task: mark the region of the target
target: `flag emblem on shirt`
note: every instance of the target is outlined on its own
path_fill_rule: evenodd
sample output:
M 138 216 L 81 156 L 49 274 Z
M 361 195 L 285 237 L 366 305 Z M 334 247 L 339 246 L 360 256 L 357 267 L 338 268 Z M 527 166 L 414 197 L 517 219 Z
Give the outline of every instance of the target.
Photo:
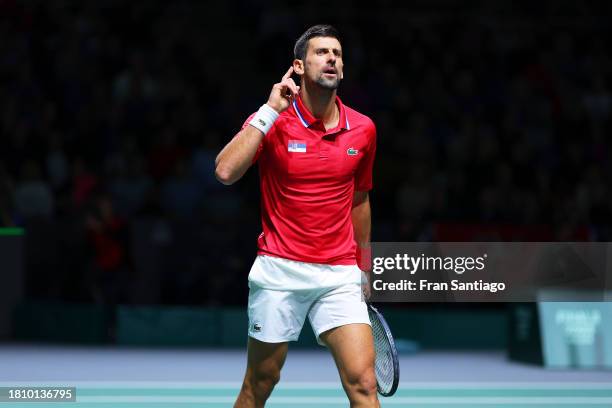
M 358 150 L 351 147 L 352 148 L 347 149 L 347 155 L 352 156 L 353 156 L 357 155 L 359 151 Z
M 288 142 L 288 152 L 305 153 L 306 153 L 306 141 L 290 140 Z

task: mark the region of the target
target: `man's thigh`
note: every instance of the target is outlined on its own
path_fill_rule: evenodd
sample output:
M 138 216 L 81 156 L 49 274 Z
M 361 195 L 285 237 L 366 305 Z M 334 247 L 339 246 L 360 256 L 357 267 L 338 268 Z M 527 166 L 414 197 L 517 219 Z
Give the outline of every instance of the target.
M 373 338 L 371 328 L 368 324 L 355 323 L 334 328 L 321 334 L 320 339 L 330 350 L 333 356 L 339 371 L 344 384 L 352 379 L 359 378 L 366 372 L 373 372 L 374 368 L 375 354 Z
M 249 336 L 248 341 L 247 373 L 256 376 L 275 375 L 279 373 L 285 361 L 288 349 L 288 342 L 278 343 L 267 343 L 259 341 Z

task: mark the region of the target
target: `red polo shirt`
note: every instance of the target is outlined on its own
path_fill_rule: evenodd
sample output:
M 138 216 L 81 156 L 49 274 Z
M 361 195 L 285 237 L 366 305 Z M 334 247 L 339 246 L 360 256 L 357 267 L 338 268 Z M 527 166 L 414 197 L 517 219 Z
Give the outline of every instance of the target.
M 369 191 L 372 187 L 372 170 L 376 146 L 376 132 L 374 123 L 366 116 L 342 104 L 340 98 L 335 99 L 340 112 L 338 127 L 326 131 L 321 120 L 315 119 L 299 98 L 281 114 L 262 141 L 254 161 L 258 162 L 260 178 L 262 221 L 263 231 L 258 239 L 258 254 L 267 255 L 305 262 L 338 265 L 355 264 L 355 245 L 351 213 L 354 191 Z M 247 126 L 252 114 L 242 127 Z

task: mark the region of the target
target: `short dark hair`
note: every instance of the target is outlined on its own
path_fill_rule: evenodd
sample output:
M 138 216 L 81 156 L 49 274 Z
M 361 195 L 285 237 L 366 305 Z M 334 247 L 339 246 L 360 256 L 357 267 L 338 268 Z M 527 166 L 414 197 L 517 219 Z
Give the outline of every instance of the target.
M 319 24 L 321 25 L 316 25 L 309 28 L 299 37 L 295 44 L 294 49 L 294 57 L 297 59 L 303 60 L 305 56 L 307 49 L 308 42 L 311 38 L 320 37 L 329 37 L 336 38 L 340 43 L 341 41 L 340 36 L 338 31 L 334 26 L 323 24 Z

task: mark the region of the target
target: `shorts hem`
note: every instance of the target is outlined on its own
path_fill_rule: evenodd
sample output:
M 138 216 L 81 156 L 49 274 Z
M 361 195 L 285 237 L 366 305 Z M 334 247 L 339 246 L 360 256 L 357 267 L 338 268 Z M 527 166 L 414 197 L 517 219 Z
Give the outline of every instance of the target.
M 320 342 L 320 335 L 325 332 L 332 329 L 343 326 L 351 324 L 366 324 L 371 327 L 371 323 L 368 319 L 368 321 L 360 320 L 352 320 L 348 321 L 338 322 L 324 326 L 317 332 L 315 332 L 316 339 L 319 344 L 323 344 Z
M 261 342 L 268 343 L 282 343 L 294 341 L 297 341 L 299 337 L 293 337 L 285 339 L 278 337 L 275 338 L 258 335 L 253 335 L 255 334 L 248 333 L 248 336 L 252 338 Z

